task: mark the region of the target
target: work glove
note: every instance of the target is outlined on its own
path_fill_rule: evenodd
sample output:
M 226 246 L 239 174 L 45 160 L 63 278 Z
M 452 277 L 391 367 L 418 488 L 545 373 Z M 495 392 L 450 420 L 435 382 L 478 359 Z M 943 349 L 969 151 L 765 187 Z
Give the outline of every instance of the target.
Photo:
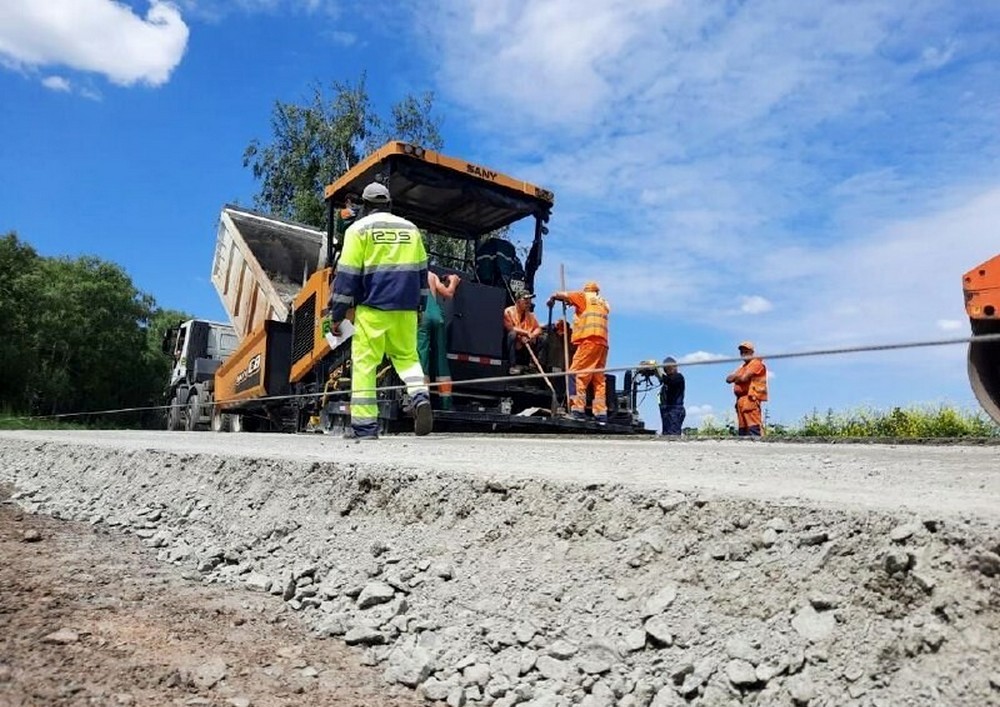
M 321 331 L 324 337 L 325 337 L 327 333 L 332 333 L 336 337 L 340 336 L 340 322 L 333 322 L 330 318 L 325 318 L 322 323 L 321 327 Z
M 554 306 L 555 301 L 556 301 L 554 297 L 550 297 L 547 301 L 547 307 L 551 308 L 552 307 Z

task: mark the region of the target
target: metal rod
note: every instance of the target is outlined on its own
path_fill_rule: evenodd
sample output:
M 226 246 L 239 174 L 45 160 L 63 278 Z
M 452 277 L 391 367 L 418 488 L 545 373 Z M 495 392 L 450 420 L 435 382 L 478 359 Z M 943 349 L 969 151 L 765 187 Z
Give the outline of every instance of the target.
M 566 300 L 562 300 L 562 307 L 564 326 L 563 333 L 564 366 L 565 406 L 567 411 L 571 411 L 570 398 L 570 379 L 569 370 L 570 366 L 569 353 L 569 340 L 567 336 L 569 328 Z M 566 290 L 565 270 L 564 264 L 560 262 L 560 284 L 561 290 L 564 294 Z

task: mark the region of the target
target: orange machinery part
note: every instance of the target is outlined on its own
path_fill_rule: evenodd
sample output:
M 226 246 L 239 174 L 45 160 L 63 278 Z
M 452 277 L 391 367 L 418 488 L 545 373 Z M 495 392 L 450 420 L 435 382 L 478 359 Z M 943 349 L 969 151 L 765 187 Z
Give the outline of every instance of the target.
M 966 310 L 970 320 L 972 334 L 976 336 L 1000 334 L 1000 254 L 970 271 L 963 276 L 963 286 Z M 971 387 L 984 411 L 1000 426 L 1000 341 L 977 341 L 970 343 L 968 353 L 968 374 Z
M 970 319 L 977 320 L 1000 319 L 1000 255 L 997 256 L 979 266 L 968 271 L 963 277 L 963 286 L 966 310 Z

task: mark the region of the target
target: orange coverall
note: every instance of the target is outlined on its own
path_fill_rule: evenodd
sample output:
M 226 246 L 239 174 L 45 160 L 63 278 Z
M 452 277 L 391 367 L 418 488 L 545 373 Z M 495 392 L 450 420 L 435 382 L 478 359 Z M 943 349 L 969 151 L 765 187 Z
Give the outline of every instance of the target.
M 736 380 L 733 384 L 733 389 L 736 396 L 736 413 L 738 432 L 739 436 L 762 436 L 764 432 L 762 416 L 761 403 L 768 399 L 766 367 L 761 359 L 752 358 L 734 371 L 733 375 L 741 377 L 749 374 L 749 379 L 745 381 Z
M 570 366 L 570 371 L 580 371 L 588 369 L 604 369 L 607 363 L 608 349 L 608 317 L 610 308 L 606 300 L 595 292 L 577 292 L 565 292 L 566 300 L 576 309 L 573 327 L 572 342 L 577 347 Z M 592 412 L 596 419 L 607 418 L 606 380 L 604 372 L 598 373 L 578 373 L 575 378 L 576 391 L 571 403 L 571 409 L 574 414 L 584 414 L 588 387 L 593 383 L 594 389 Z

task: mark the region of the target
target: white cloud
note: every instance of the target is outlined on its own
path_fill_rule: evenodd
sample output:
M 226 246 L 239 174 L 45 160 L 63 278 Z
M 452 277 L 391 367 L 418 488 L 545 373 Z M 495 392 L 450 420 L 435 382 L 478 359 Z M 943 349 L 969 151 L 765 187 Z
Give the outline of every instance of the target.
M 338 30 L 327 32 L 327 35 L 334 43 L 343 47 L 349 47 L 353 46 L 358 42 L 358 36 L 350 32 Z
M 63 66 L 83 72 L 102 74 L 115 84 L 128 86 L 140 83 L 156 86 L 164 84 L 181 60 L 186 47 L 189 31 L 178 9 L 171 3 L 151 0 L 144 18 L 137 15 L 127 5 L 111 0 L 5 0 L 0 6 L 0 55 L 15 66 L 28 67 Z
M 72 90 L 72 86 L 69 80 L 61 76 L 52 75 L 43 78 L 41 82 L 44 87 L 57 92 L 69 92 Z
M 686 415 L 684 423 L 684 427 L 692 427 L 697 428 L 701 426 L 703 422 L 715 422 L 716 418 L 715 410 L 713 406 L 709 404 L 704 404 L 700 405 L 686 405 Z
M 679 357 L 679 363 L 683 364 L 694 363 L 701 363 L 713 361 L 724 360 L 730 358 L 722 354 L 699 350 Z
M 615 272 L 603 285 L 616 313 L 658 317 L 744 336 L 743 323 L 727 303 L 741 300 L 748 314 L 771 306 L 782 315 L 765 318 L 756 335 L 784 349 L 918 337 L 934 330 L 936 320 L 962 318 L 962 300 L 954 282 L 963 271 L 995 252 L 995 165 L 1000 158 L 994 115 L 1000 114 L 999 70 L 991 25 L 1000 20 L 1000 7 L 987 12 L 988 20 L 947 0 L 916 0 L 903 6 L 890 0 L 861 3 L 803 3 L 796 0 L 749 0 L 739 3 L 692 0 L 563 0 L 556 2 L 442 0 L 436 11 L 419 9 L 433 42 L 440 93 L 477 115 L 504 170 L 554 189 L 557 201 L 546 256 L 566 263 L 575 280 L 597 272 Z M 946 63 L 950 69 L 927 81 L 926 72 Z
M 201 20 L 212 22 L 221 21 L 225 16 L 234 12 L 253 14 L 263 13 L 270 14 L 281 12 L 289 12 L 335 16 L 339 15 L 343 0 L 177 0 L 185 12 Z
M 773 310 L 773 304 L 767 299 L 757 294 L 752 296 L 745 296 L 741 297 L 741 302 L 740 311 L 747 314 L 761 314 Z
M 935 323 L 939 329 L 943 331 L 957 331 L 961 330 L 967 326 L 967 322 L 963 320 L 953 319 L 940 319 Z

